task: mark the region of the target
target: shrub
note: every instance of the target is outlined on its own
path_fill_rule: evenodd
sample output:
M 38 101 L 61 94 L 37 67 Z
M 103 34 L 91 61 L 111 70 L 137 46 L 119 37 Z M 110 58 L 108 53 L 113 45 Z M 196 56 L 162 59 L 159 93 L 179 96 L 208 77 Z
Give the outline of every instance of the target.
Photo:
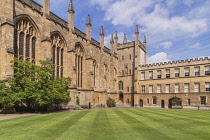
M 85 109 L 89 109 L 89 106 L 85 105 L 81 105 L 81 108 Z
M 73 108 L 73 110 L 82 110 L 84 109 L 79 106 L 79 105 L 75 105 Z
M 107 100 L 107 106 L 110 107 L 116 107 L 116 103 L 114 99 L 110 98 Z

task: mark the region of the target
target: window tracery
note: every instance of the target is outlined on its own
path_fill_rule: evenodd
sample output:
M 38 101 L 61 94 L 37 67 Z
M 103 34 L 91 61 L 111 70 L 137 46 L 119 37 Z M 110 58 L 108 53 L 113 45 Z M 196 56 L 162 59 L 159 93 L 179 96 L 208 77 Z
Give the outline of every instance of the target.
M 51 42 L 52 50 L 52 61 L 55 68 L 54 72 L 53 73 L 53 77 L 63 77 L 63 69 L 64 71 L 63 65 L 63 61 L 64 57 L 63 59 L 64 53 L 63 55 L 65 46 L 64 40 L 61 37 L 59 33 L 55 33 L 51 35 L 51 38 L 52 42 L 51 40 L 52 44 Z
M 20 60 L 27 60 L 31 62 L 35 63 L 36 45 L 37 32 L 33 25 L 32 24 L 29 20 L 28 18 L 23 18 L 19 20 L 18 20 L 15 25 L 14 34 L 14 56 L 18 58 Z

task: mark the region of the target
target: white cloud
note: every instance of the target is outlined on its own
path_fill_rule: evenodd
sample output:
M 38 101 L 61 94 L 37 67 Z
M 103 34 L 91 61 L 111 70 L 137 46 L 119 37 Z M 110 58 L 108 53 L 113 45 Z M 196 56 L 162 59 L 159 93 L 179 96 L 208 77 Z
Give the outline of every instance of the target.
M 171 42 L 167 41 L 169 42 L 164 42 L 159 44 L 159 46 L 162 46 L 164 48 L 168 48 L 172 47 L 172 42 Z
M 195 43 L 189 46 L 188 48 L 199 48 L 200 47 L 200 43 L 198 42 L 196 43 Z
M 164 52 L 159 52 L 161 53 L 156 53 L 155 55 L 148 57 L 147 58 L 147 64 L 156 63 L 165 62 L 170 61 L 168 58 L 166 53 Z
M 209 22 L 208 23 L 207 16 L 198 16 L 194 17 L 189 15 L 192 15 L 193 8 L 182 14 L 174 15 L 172 8 L 177 8 L 177 6 L 173 7 L 173 5 L 184 4 L 190 6 L 194 3 L 194 0 L 186 0 L 177 2 L 177 0 L 166 0 L 164 4 L 163 1 L 147 0 L 117 0 L 113 1 L 109 0 L 110 1 L 105 2 L 101 0 L 92 0 L 96 5 L 101 6 L 101 9 L 105 11 L 105 20 L 111 21 L 113 25 L 118 25 L 133 26 L 138 23 L 142 29 L 140 30 L 147 34 L 148 38 L 152 41 L 151 44 L 160 42 L 167 39 L 168 40 L 174 39 L 180 37 L 180 36 L 195 37 L 207 31 Z M 110 5 L 106 7 L 103 5 Z

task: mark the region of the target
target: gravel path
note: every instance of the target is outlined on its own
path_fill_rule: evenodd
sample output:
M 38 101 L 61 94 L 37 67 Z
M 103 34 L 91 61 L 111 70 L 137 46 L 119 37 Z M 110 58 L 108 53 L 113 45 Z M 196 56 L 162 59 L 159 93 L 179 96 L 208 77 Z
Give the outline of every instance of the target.
M 0 120 L 4 120 L 9 119 L 22 117 L 35 115 L 39 115 L 40 114 L 32 113 L 26 113 L 22 114 L 0 114 Z

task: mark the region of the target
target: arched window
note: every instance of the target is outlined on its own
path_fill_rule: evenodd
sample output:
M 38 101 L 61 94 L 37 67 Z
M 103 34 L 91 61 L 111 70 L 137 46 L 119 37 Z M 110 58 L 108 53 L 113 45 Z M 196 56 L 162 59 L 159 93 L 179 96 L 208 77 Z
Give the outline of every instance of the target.
M 54 72 L 53 73 L 53 77 L 63 77 L 63 73 L 64 67 L 63 69 L 64 64 L 63 66 L 64 52 L 64 48 L 65 46 L 64 41 L 59 33 L 54 33 L 51 35 L 52 45 L 51 43 L 52 47 L 52 62 L 55 68 Z
M 119 83 L 119 90 L 123 90 L 123 82 L 121 80 Z
M 78 87 L 82 87 L 82 70 L 83 60 L 82 62 L 83 58 L 83 57 L 79 55 L 78 58 L 77 66 L 77 70 L 78 74 L 77 72 L 78 78 L 77 83 Z
M 75 57 L 75 61 L 77 76 L 77 80 L 76 84 L 77 82 L 77 87 L 82 87 L 83 70 L 83 61 L 84 51 L 81 45 L 80 44 L 76 44 L 75 48 L 76 52 Z
M 15 57 L 16 57 L 20 60 L 27 60 L 31 62 L 35 63 L 35 50 L 36 44 L 37 32 L 36 30 L 28 18 L 22 18 L 16 22 L 14 32 L 14 49 Z
M 94 88 L 96 85 L 96 73 L 97 65 L 95 60 L 93 63 L 93 76 Z

